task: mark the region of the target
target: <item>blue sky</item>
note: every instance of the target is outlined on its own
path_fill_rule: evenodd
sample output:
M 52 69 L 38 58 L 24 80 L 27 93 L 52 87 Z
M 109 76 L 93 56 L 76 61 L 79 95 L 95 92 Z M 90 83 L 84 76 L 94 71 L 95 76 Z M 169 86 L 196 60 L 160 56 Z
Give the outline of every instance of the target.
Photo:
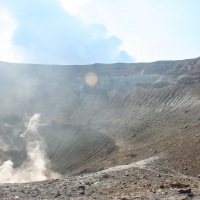
M 200 0 L 36 0 L 32 1 L 22 0 L 0 0 L 0 60 L 14 62 L 52 64 L 81 64 L 104 63 L 127 62 L 149 62 L 159 60 L 171 60 L 192 58 L 200 56 L 200 14 L 199 10 L 200 4 Z

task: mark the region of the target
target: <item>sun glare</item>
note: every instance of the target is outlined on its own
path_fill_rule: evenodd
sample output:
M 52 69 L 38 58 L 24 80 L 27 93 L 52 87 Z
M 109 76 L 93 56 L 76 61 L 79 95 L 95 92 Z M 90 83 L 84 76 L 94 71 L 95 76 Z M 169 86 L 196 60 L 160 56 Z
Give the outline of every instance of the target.
M 97 84 L 98 80 L 98 75 L 97 77 L 96 73 L 92 72 L 90 72 L 86 74 L 85 77 L 85 82 L 90 86 L 95 86 Z

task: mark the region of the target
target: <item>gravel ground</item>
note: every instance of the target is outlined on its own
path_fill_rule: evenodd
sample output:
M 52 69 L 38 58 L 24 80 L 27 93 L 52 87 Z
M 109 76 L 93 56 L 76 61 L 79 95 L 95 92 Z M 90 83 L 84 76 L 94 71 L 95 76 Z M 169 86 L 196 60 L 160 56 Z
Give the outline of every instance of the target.
M 128 165 L 124 165 L 111 168 L 92 174 L 85 174 L 77 176 L 45 181 L 20 184 L 1 184 L 0 191 L 0 199 L 48 199 L 46 200 L 61 199 L 65 200 L 70 199 L 119 199 L 123 200 L 140 199 L 146 200 L 147 199 L 151 200 L 162 199 L 182 200 L 191 199 L 200 199 L 200 180 L 197 178 L 190 177 L 170 169 L 157 165 L 156 162 L 164 162 L 165 160 L 163 155 L 141 161 Z

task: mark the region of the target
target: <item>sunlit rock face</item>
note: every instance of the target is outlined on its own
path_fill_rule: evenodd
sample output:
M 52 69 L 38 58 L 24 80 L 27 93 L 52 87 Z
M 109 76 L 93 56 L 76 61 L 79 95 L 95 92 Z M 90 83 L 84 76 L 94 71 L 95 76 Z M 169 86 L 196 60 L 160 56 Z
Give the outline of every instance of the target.
M 127 64 L 121 63 L 106 65 L 102 64 L 98 64 L 83 66 L 55 66 L 0 63 L 0 105 L 1 109 L 0 116 L 0 156 L 1 166 L 0 171 L 8 167 L 11 176 L 19 169 L 28 169 L 27 164 L 31 162 L 31 158 L 35 160 L 40 158 L 43 179 L 52 177 L 51 173 L 68 174 L 78 173 L 82 170 L 89 168 L 95 171 L 99 170 L 98 162 L 118 151 L 120 138 L 129 137 L 132 130 L 143 120 L 171 115 L 179 115 L 187 110 L 192 110 L 197 113 L 199 109 L 200 101 L 199 91 L 200 62 L 198 58 L 196 59 L 177 61 L 163 61 L 152 63 L 143 63 Z M 44 153 L 37 157 L 31 154 L 35 148 L 35 153 L 39 151 Z

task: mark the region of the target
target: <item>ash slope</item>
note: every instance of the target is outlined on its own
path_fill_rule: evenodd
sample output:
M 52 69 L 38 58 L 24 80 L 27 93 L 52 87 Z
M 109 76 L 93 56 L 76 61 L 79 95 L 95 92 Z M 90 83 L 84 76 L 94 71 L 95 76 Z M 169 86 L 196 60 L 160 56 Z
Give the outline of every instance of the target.
M 22 142 L 15 138 L 15 131 L 23 129 L 22 122 L 24 114 L 31 115 L 37 112 L 41 113 L 43 123 L 49 124 L 40 130 L 42 138 L 47 147 L 47 153 L 51 163 L 51 169 L 60 173 L 70 175 L 93 172 L 109 167 L 135 162 L 156 155 L 164 154 L 166 159 L 159 161 L 161 166 L 165 166 L 187 176 L 197 177 L 200 173 L 199 165 L 200 141 L 200 62 L 200 58 L 180 61 L 162 61 L 151 63 L 124 64 L 120 63 L 107 65 L 97 64 L 86 66 L 53 66 L 0 63 L 0 91 L 1 97 L 0 101 L 1 109 L 1 140 L 9 146 L 15 146 L 14 150 L 2 145 L 1 158 L 2 162 L 9 157 L 13 159 L 16 166 L 20 165 L 26 157 Z M 98 83 L 92 87 L 85 84 L 85 75 L 90 72 L 94 72 L 98 77 Z

